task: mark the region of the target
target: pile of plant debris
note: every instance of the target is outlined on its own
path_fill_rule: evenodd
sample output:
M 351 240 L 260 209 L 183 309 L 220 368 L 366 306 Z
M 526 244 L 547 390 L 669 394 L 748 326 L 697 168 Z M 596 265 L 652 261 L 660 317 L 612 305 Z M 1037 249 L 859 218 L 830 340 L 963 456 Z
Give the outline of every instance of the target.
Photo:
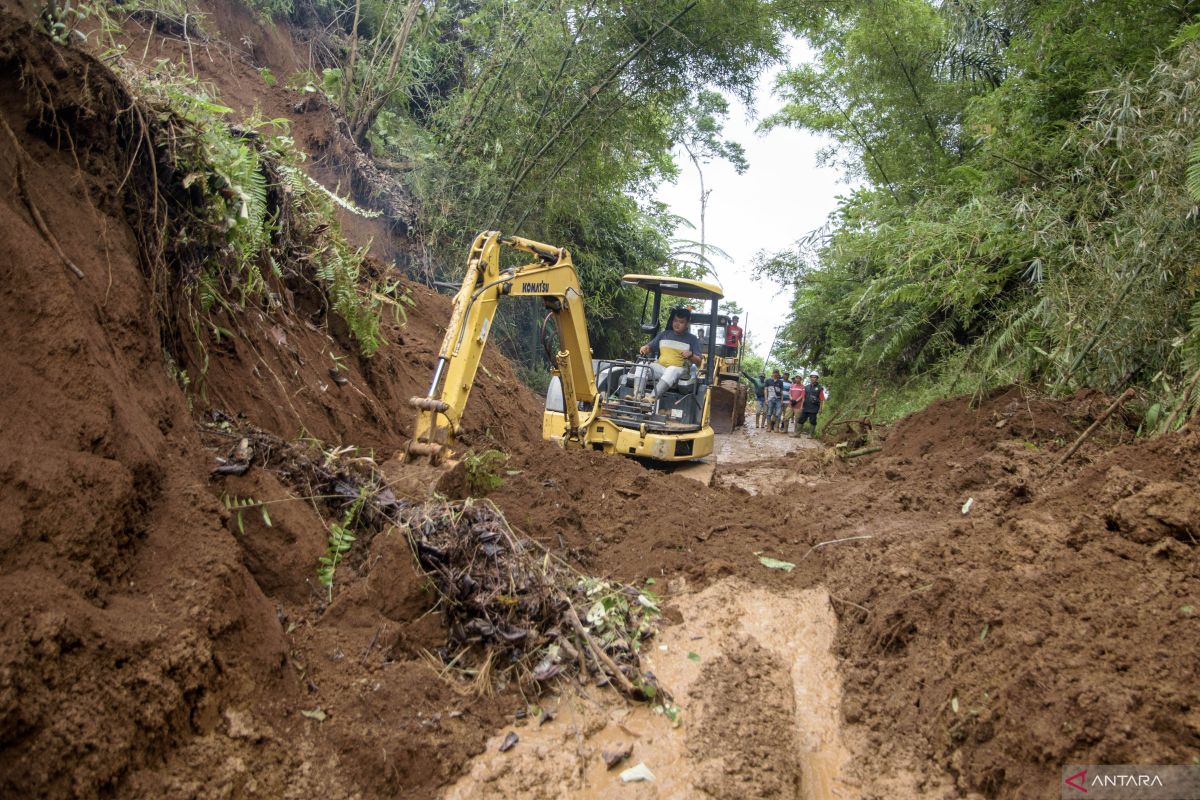
M 489 688 L 495 675 L 514 674 L 522 688 L 572 674 L 604 686 L 611 682 L 626 695 L 639 700 L 667 699 L 652 675 L 641 669 L 639 653 L 642 643 L 653 634 L 658 600 L 649 593 L 625 585 L 584 577 L 530 539 L 515 534 L 500 511 L 490 501 L 467 500 L 460 502 L 433 501 L 404 510 L 400 515 L 422 571 L 431 578 L 439 594 L 449 631 L 449 640 L 441 655 L 448 664 L 473 663 L 479 685 Z
M 242 475 L 256 466 L 270 470 L 294 492 L 336 518 L 330 525 L 330 548 L 317 572 L 333 597 L 332 578 L 335 570 L 362 571 L 371 537 L 392 526 L 404 531 L 420 569 L 436 589 L 449 637 L 438 653 L 448 669 L 471 675 L 480 691 L 490 691 L 496 683 L 514 680 L 524 690 L 537 692 L 557 678 L 574 676 L 597 685 L 614 685 L 629 698 L 667 703 L 670 697 L 642 667 L 639 655 L 643 642 L 654 635 L 659 599 L 647 590 L 584 576 L 533 540 L 515 533 L 500 510 L 488 500 L 449 501 L 437 498 L 419 504 L 396 498 L 373 458 L 351 447 L 326 448 L 310 438 L 291 443 L 216 411 L 201 433 L 217 454 L 213 476 Z

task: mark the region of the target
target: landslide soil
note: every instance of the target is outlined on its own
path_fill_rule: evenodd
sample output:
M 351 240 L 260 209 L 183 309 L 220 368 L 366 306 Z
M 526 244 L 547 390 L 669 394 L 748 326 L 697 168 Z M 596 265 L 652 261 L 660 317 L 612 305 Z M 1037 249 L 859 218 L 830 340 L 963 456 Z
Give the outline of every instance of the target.
M 203 387 L 184 390 L 166 369 L 151 288 L 126 198 L 117 123 L 130 100 L 100 62 L 31 31 L 17 8 L 0 18 L 0 113 L 21 144 L 0 151 L 0 182 L 14 187 L 20 169 L 30 198 L 83 278 L 75 278 L 39 229 L 19 192 L 5 192 L 0 211 L 0 592 L 0 795 L 18 797 L 429 797 L 451 782 L 527 700 L 509 690 L 481 698 L 430 661 L 445 635 L 435 604 L 400 534 L 375 536 L 339 575 L 331 600 L 314 578 L 329 523 L 271 470 L 254 469 L 241 478 L 210 478 L 215 459 L 234 445 L 206 427 L 215 410 L 290 440 L 304 434 L 332 447 L 352 444 L 388 458 L 412 433 L 407 398 L 424 390 L 449 309 L 446 299 L 413 285 L 417 304 L 375 358 L 359 358 L 347 337 L 297 308 L 243 323 L 237 340 L 213 351 Z M 887 780 L 901 771 L 920 776 L 914 792 L 1005 797 L 1054 796 L 1062 763 L 1191 763 L 1200 753 L 1196 540 L 1200 535 L 1200 425 L 1146 442 L 1115 420 L 1062 469 L 1048 473 L 1056 456 L 1107 403 L 1093 394 L 1052 402 L 1012 387 L 971 406 L 965 398 L 939 402 L 887 430 L 880 453 L 843 464 L 822 448 L 769 449 L 753 467 L 758 496 L 737 487 L 737 468 L 717 469 L 716 489 L 617 457 L 557 450 L 539 441 L 540 405 L 493 352 L 472 394 L 465 445 L 499 447 L 511 455 L 503 485 L 489 495 L 516 527 L 588 573 L 668 588 L 667 620 L 679 615 L 671 600 L 729 577 L 757 590 L 790 594 L 823 586 L 839 624 L 834 646 L 844 681 L 841 709 L 850 773 L 863 796 L 896 796 Z M 259 66 L 285 74 L 298 49 L 230 7 L 218 13 L 220 42 L 267 41 L 280 49 L 223 47 L 204 69 L 234 98 L 264 98 L 266 115 L 302 117 L 306 141 L 335 140 L 334 116 L 295 111 L 304 98 L 260 90 Z M 725 703 L 729 730 L 749 730 L 763 713 L 754 702 Z M 230 514 L 221 501 L 230 495 L 270 502 L 272 526 L 253 513 Z M 756 552 L 795 562 L 791 573 L 763 568 Z M 770 695 L 751 683 L 730 688 L 730 698 Z M 155 35 L 153 48 L 178 55 L 180 42 Z M 333 354 L 345 365 L 345 386 L 330 379 Z

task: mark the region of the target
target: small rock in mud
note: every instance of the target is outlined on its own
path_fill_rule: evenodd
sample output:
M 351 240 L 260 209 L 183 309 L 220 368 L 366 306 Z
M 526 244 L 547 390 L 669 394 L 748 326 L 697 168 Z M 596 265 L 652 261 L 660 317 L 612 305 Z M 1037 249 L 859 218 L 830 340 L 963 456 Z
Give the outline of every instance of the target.
M 514 747 L 519 742 L 519 736 L 511 730 L 505 737 L 499 746 L 499 752 L 506 752 Z
M 602 753 L 602 757 L 606 765 L 607 769 L 611 770 L 619 764 L 631 756 L 633 749 L 633 745 L 617 742 L 612 749 L 605 749 Z

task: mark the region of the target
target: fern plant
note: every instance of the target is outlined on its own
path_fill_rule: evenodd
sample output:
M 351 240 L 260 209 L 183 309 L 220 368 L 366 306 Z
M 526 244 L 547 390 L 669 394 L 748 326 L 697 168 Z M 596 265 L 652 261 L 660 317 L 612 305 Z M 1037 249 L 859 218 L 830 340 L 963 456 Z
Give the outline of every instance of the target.
M 362 509 L 370 488 L 364 485 L 358 497 L 346 510 L 341 520 L 330 525 L 326 553 L 319 557 L 317 574 L 319 583 L 327 588 L 328 600 L 332 601 L 332 592 L 335 575 L 338 567 L 352 548 L 356 538 L 352 530 Z
M 1197 139 L 1192 145 L 1188 155 L 1188 162 L 1186 174 L 1186 187 L 1191 198 L 1196 201 L 1200 201 L 1200 139 Z
M 183 277 L 202 318 L 218 308 L 233 312 L 258 304 L 271 307 L 270 279 L 286 279 L 280 263 L 302 267 L 288 271 L 287 279 L 313 279 L 327 296 L 330 309 L 344 320 L 365 355 L 372 355 L 383 343 L 379 321 L 384 305 L 391 306 L 400 321 L 405 297 L 396 295 L 397 286 L 364 280 L 361 268 L 365 252 L 349 246 L 335 224 L 336 208 L 365 217 L 379 216 L 326 189 L 300 169 L 305 156 L 287 134 L 288 120 L 266 120 L 253 115 L 237 128 L 225 121 L 232 110 L 216 101 L 210 89 L 164 61 L 148 72 L 133 72 L 141 96 L 150 98 L 170 146 L 165 148 L 178 179 L 179 196 L 192 200 L 176 220 L 175 245 L 192 251 L 194 257 L 177 260 L 195 265 Z M 203 351 L 202 331 L 220 332 L 209 319 L 193 319 L 191 323 Z
M 317 572 L 319 583 L 327 588 L 328 599 L 332 601 L 332 590 L 335 574 L 338 566 L 350 550 L 356 538 L 349 528 L 336 522 L 331 524 L 326 553 L 319 558 L 320 565 Z
M 503 478 L 499 471 L 507 463 L 509 456 L 501 451 L 493 449 L 486 449 L 476 453 L 468 453 L 463 460 L 466 471 L 467 486 L 472 494 L 481 493 L 497 488 L 503 484 Z
M 250 497 L 240 497 L 232 495 L 223 494 L 221 499 L 225 507 L 234 516 L 239 532 L 245 534 L 243 513 L 249 510 L 257 510 L 264 524 L 269 528 L 273 525 L 264 502 Z

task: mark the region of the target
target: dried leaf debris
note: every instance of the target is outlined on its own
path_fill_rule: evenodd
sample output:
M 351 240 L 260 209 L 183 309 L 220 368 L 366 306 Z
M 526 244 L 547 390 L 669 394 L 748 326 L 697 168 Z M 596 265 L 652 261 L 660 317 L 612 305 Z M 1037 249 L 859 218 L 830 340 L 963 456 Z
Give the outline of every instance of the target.
M 664 695 L 652 675 L 641 669 L 639 654 L 643 641 L 653 635 L 658 599 L 636 588 L 582 576 L 535 542 L 514 533 L 500 511 L 488 501 L 468 500 L 452 503 L 436 500 L 410 508 L 401 515 L 422 570 L 429 575 L 439 593 L 450 636 L 441 656 L 446 663 L 483 663 L 495 677 L 512 674 L 523 687 L 547 682 L 561 675 L 576 675 L 602 684 L 613 683 L 629 697 L 651 701 Z
M 600 685 L 613 684 L 629 698 L 666 703 L 671 699 L 642 667 L 639 655 L 643 642 L 654 635 L 660 600 L 648 590 L 585 576 L 530 538 L 516 534 L 498 508 L 486 500 L 448 501 L 436 498 L 419 505 L 397 498 L 385 483 L 374 461 L 351 448 L 324 449 L 311 440 L 290 443 L 219 413 L 202 433 L 217 452 L 227 452 L 231 442 L 240 445 L 251 465 L 268 468 L 302 498 L 318 501 L 331 516 L 345 515 L 351 507 L 358 537 L 344 569 L 365 569 L 366 548 L 375 533 L 392 526 L 405 532 L 420 570 L 431 580 L 447 627 L 447 642 L 437 653 L 445 667 L 473 677 L 480 691 L 488 692 L 495 684 L 513 680 L 524 690 L 535 692 L 558 677 L 574 677 Z M 237 462 L 232 453 L 222 462 Z

